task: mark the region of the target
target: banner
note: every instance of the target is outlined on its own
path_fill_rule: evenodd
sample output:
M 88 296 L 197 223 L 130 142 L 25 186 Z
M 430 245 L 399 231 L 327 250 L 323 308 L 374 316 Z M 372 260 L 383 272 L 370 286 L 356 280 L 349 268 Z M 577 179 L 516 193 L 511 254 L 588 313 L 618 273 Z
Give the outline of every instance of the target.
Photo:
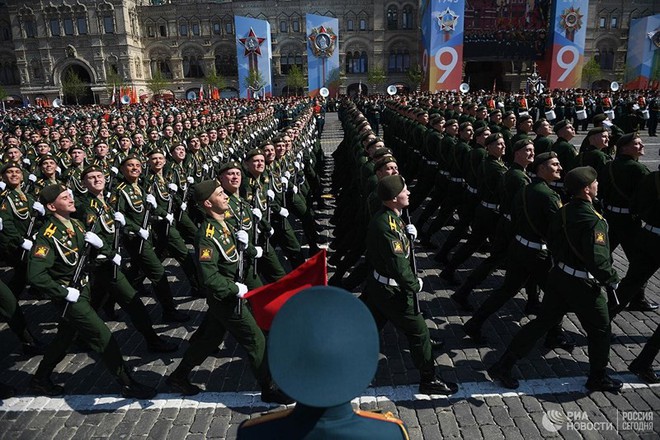
M 462 82 L 464 16 L 465 0 L 423 0 L 421 4 L 422 30 L 422 65 L 424 72 L 424 79 L 423 90 L 435 92 L 442 90 L 457 90 Z
M 584 62 L 584 51 L 588 16 L 588 0 L 563 0 L 555 2 L 552 21 L 552 46 L 551 57 L 547 64 L 550 68 L 548 85 L 550 89 L 558 89 L 581 88 L 582 69 Z
M 322 250 L 285 276 L 276 282 L 260 287 L 249 292 L 245 296 L 251 306 L 253 315 L 259 327 L 264 330 L 269 330 L 275 315 L 286 301 L 300 291 L 311 286 L 322 285 L 327 285 L 327 274 L 326 251 Z
M 628 41 L 628 50 L 626 62 L 625 81 L 625 88 L 630 89 L 657 88 L 657 81 L 660 80 L 660 14 L 655 15 L 633 20 L 631 22 Z
M 339 24 L 337 18 L 328 17 L 306 13 L 307 45 L 308 75 L 308 89 L 310 97 L 316 97 L 323 86 L 329 89 L 329 96 L 337 96 L 340 82 L 339 49 L 338 45 L 339 37 Z
M 235 16 L 235 27 L 237 39 L 237 56 L 239 85 L 241 98 L 259 98 L 272 96 L 272 77 L 271 70 L 272 48 L 269 22 L 247 17 Z

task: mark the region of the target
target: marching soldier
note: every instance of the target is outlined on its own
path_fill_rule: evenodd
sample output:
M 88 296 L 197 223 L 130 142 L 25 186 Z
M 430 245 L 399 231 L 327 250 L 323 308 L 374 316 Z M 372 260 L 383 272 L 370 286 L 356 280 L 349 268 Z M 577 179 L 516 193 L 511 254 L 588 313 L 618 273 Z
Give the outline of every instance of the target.
M 55 396 L 64 394 L 64 388 L 51 382 L 51 376 L 54 368 L 60 363 L 69 347 L 77 335 L 93 350 L 99 354 L 109 371 L 120 384 L 122 397 L 128 398 L 149 399 L 155 396 L 156 389 L 138 383 L 132 378 L 120 352 L 119 346 L 109 330 L 90 305 L 90 288 L 84 276 L 74 281 L 74 274 L 85 260 L 83 255 L 87 246 L 100 248 L 102 244 L 100 238 L 92 232 L 86 232 L 82 223 L 70 216 L 76 209 L 72 196 L 65 186 L 57 184 L 45 187 L 40 194 L 40 202 L 48 209 L 49 217 L 37 234 L 34 246 L 30 253 L 28 265 L 28 275 L 30 282 L 53 301 L 62 316 L 55 339 L 50 342 L 31 382 L 31 388 L 40 395 Z

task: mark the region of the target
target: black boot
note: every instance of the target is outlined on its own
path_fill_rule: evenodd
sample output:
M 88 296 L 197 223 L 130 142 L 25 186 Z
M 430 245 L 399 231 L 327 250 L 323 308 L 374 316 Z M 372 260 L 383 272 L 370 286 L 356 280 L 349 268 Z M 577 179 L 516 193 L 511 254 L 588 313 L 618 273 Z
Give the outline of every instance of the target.
M 639 358 L 637 358 L 630 363 L 628 370 L 638 376 L 643 382 L 651 384 L 660 383 L 660 378 L 654 371 L 651 365 L 643 365 L 639 360 Z
M 190 320 L 190 316 L 187 314 L 176 309 L 171 291 L 166 277 L 164 274 L 161 279 L 153 286 L 156 296 L 161 304 L 163 310 L 162 317 L 165 322 L 174 322 L 178 323 Z
M 620 381 L 612 378 L 605 372 L 600 373 L 591 373 L 586 383 L 586 388 L 590 391 L 594 392 L 598 391 L 605 392 L 607 391 L 612 392 L 617 392 L 622 389 L 623 383 Z
M 565 332 L 560 327 L 549 331 L 544 342 L 544 346 L 549 349 L 555 349 L 559 348 L 571 353 L 575 347 L 575 343 L 571 337 Z
M 433 395 L 450 395 L 455 394 L 458 390 L 458 386 L 456 383 L 448 382 L 444 382 L 441 378 L 436 375 L 434 370 L 428 370 L 430 371 L 420 372 L 421 379 L 418 390 L 420 394 Z
M 190 396 L 198 394 L 202 391 L 199 387 L 193 384 L 188 380 L 188 376 L 189 372 L 182 372 L 177 369 L 166 379 L 166 383 L 172 387 L 176 391 L 186 396 Z
M 0 382 L 0 400 L 2 400 L 10 398 L 15 396 L 16 394 L 16 389 L 4 383 Z
M 157 392 L 155 388 L 142 384 L 134 380 L 129 374 L 127 368 L 123 365 L 117 379 L 121 387 L 121 396 L 128 399 L 149 400 L 156 396 Z
M 30 383 L 30 390 L 36 394 L 44 396 L 53 397 L 64 395 L 65 392 L 64 387 L 54 384 L 49 377 L 40 377 L 34 376 Z
M 35 338 L 29 330 L 26 327 L 19 336 L 22 343 L 22 349 L 24 354 L 31 357 L 44 354 L 45 348 L 43 344 L 39 340 Z
M 463 329 L 467 336 L 477 343 L 482 343 L 486 342 L 486 337 L 482 336 L 481 329 L 483 323 L 474 317 L 466 322 L 463 326 Z
M 491 378 L 495 381 L 499 381 L 505 388 L 512 389 L 517 389 L 519 386 L 519 381 L 513 377 L 512 370 L 515 364 L 516 360 L 515 356 L 508 352 L 506 352 L 501 359 L 491 366 L 487 371 Z
M 470 312 L 474 311 L 473 307 L 470 303 L 468 297 L 471 291 L 471 287 L 467 286 L 467 280 L 455 293 L 451 295 L 451 299 L 459 305 L 459 308 L 465 311 Z
M 178 350 L 178 345 L 167 341 L 166 339 L 158 335 L 154 332 L 153 334 L 147 336 L 145 335 L 148 351 L 156 353 L 169 353 L 174 352 Z

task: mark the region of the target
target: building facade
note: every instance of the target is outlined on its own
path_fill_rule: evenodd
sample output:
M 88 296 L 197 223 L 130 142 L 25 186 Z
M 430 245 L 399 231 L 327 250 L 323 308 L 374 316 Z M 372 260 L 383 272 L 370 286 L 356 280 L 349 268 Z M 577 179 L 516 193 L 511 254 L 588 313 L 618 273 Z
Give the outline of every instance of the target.
M 179 99 L 195 94 L 208 76 L 215 72 L 226 80 L 223 96 L 235 96 L 239 87 L 237 75 L 236 40 L 233 17 L 239 15 L 268 20 L 271 24 L 273 49 L 273 89 L 275 95 L 287 94 L 287 74 L 294 65 L 306 73 L 305 13 L 311 13 L 339 18 L 339 47 L 342 70 L 342 92 L 383 92 L 388 83 L 415 88 L 407 72 L 419 64 L 419 5 L 417 0 L 370 0 L 359 2 L 344 0 L 317 2 L 294 0 L 280 1 L 159 0 L 55 0 L 40 2 L 6 0 L 0 3 L 0 83 L 7 94 L 17 101 L 51 101 L 61 96 L 67 76 L 74 72 L 88 87 L 86 95 L 75 98 L 82 103 L 108 103 L 115 83 L 126 85 L 143 97 L 151 95 L 148 82 L 157 71 L 166 79 L 166 89 Z M 597 58 L 602 69 L 601 81 L 620 80 L 624 69 L 628 27 L 631 19 L 658 13 L 659 5 L 652 0 L 629 2 L 600 0 L 590 3 L 586 56 Z M 531 70 L 532 60 L 497 61 L 496 57 L 487 61 L 466 59 L 464 67 L 465 75 L 497 75 L 499 89 L 517 90 Z M 374 88 L 369 82 L 369 72 L 380 69 L 385 73 L 386 81 Z M 72 96 L 64 96 L 64 103 L 72 103 Z

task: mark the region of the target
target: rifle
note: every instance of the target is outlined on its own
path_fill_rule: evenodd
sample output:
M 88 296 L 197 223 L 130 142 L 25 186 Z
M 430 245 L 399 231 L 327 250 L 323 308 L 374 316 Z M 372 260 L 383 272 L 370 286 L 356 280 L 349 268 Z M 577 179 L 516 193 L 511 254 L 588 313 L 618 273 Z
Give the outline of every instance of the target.
M 37 216 L 31 213 L 31 217 L 26 234 L 26 236 L 29 240 L 32 235 L 37 218 Z M 27 258 L 28 252 L 27 250 L 23 249 L 23 250 L 21 254 L 21 262 L 25 262 Z
M 186 177 L 186 182 L 182 197 L 182 201 L 183 203 L 187 203 L 188 195 L 191 184 L 188 181 L 188 179 L 191 175 L 190 170 L 191 172 L 192 167 L 189 167 L 189 172 L 187 176 Z M 182 218 L 184 210 L 180 208 L 177 217 L 177 221 L 180 222 Z
M 411 266 L 414 276 L 417 276 L 417 265 L 416 258 L 412 236 L 408 234 L 408 238 L 411 240 L 410 247 L 410 262 Z M 419 314 L 421 310 L 418 296 L 418 292 L 413 292 L 413 311 L 415 315 Z M 408 209 L 404 207 L 402 214 L 403 219 L 407 225 L 411 223 L 410 215 Z
M 241 246 L 237 246 L 238 250 L 238 268 L 236 276 L 236 282 L 244 283 L 245 279 L 244 253 L 244 251 Z M 242 316 L 242 309 L 243 305 L 242 302 L 242 298 L 238 298 L 238 302 L 236 307 L 236 311 L 237 315 Z
M 609 309 L 612 310 L 617 310 L 620 306 L 620 301 L 617 294 L 616 290 L 610 285 L 606 286 L 605 287 L 606 291 L 608 300 Z
M 113 249 L 117 254 L 121 255 L 120 235 L 121 229 L 121 224 L 117 222 L 113 222 L 115 223 L 115 229 L 113 237 Z M 118 276 L 119 266 L 113 264 L 113 271 L 112 276 L 114 281 L 116 281 Z M 117 205 L 114 212 L 118 212 L 119 198 L 117 198 Z
M 268 224 L 270 225 L 271 223 L 271 218 L 270 199 L 269 201 L 267 194 L 266 197 L 266 219 Z M 267 231 L 266 236 L 266 240 L 265 245 L 264 252 L 268 252 L 269 245 L 270 241 L 270 231 Z
M 87 267 L 87 263 L 92 250 L 92 246 L 89 243 L 85 242 L 84 250 L 79 260 L 70 283 L 70 287 L 80 290 L 82 282 L 82 276 L 83 272 Z M 90 230 L 91 232 L 95 232 L 98 224 L 104 212 L 103 206 L 100 206 L 97 211 L 96 215 L 96 219 Z M 67 300 L 61 317 L 65 316 L 70 303 Z
M 253 242 L 256 247 L 258 245 L 257 244 L 259 236 L 259 231 L 256 217 L 253 214 L 252 218 L 253 224 Z M 253 269 L 256 275 L 258 265 L 257 264 L 257 258 L 254 258 L 253 265 Z M 256 195 L 255 193 L 254 202 L 254 208 L 258 208 L 258 202 L 256 199 Z
M 175 191 L 173 191 L 168 188 L 169 195 L 169 199 L 167 208 L 167 212 L 168 216 L 172 212 L 175 193 Z M 166 220 L 165 231 L 164 236 L 166 240 L 169 235 L 170 227 L 171 227 L 170 223 Z
M 145 209 L 144 214 L 143 221 L 141 225 L 141 228 L 146 230 L 148 226 L 150 218 L 151 205 L 145 202 Z M 150 194 L 150 191 L 148 191 L 151 187 L 148 182 L 148 177 L 150 168 L 147 165 L 147 170 L 145 176 L 145 182 L 144 189 L 146 194 Z M 144 239 L 141 239 L 138 249 L 138 254 L 142 254 L 144 246 Z

